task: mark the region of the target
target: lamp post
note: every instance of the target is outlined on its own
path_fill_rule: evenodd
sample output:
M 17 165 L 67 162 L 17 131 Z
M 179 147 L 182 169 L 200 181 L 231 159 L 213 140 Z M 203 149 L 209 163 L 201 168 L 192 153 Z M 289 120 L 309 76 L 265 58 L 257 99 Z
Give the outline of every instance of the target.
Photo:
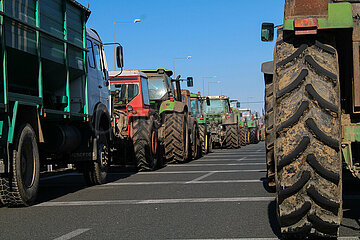
M 205 79 L 208 78 L 218 78 L 215 76 L 207 76 L 205 77 L 201 77 L 203 80 L 203 94 L 205 94 Z
M 173 60 L 173 74 L 176 79 L 175 68 L 175 60 L 178 59 L 184 59 L 188 60 L 192 58 L 192 56 L 189 56 L 185 57 L 174 57 Z
M 115 24 L 118 23 L 137 23 L 142 21 L 139 19 L 135 19 L 132 21 L 113 21 L 113 43 L 115 43 Z M 116 49 L 114 44 L 114 70 L 116 70 Z
M 218 81 L 216 82 L 208 82 L 208 96 L 210 96 L 210 84 L 213 84 L 211 83 L 216 84 L 220 84 L 221 82 L 222 81 Z

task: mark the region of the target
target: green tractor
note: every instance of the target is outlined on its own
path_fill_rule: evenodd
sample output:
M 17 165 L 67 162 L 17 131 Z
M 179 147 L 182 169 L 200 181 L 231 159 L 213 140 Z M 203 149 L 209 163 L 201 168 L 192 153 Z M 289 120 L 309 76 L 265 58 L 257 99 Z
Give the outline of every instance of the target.
M 164 150 L 165 157 L 167 162 L 171 162 L 182 163 L 188 160 L 191 156 L 189 127 L 188 123 L 189 113 L 187 105 L 181 101 L 180 77 L 175 80 L 170 79 L 173 74 L 171 70 L 163 69 L 149 69 L 147 70 L 140 70 L 148 76 L 149 88 L 150 107 L 157 112 L 159 117 L 156 122 L 159 126 L 158 134 Z M 188 86 L 192 85 L 192 78 L 188 78 Z M 176 84 L 176 89 L 174 86 L 174 81 Z
M 199 128 L 200 141 L 201 145 L 201 149 L 202 155 L 204 155 L 212 151 L 212 139 L 210 134 L 208 131 L 207 121 L 203 111 L 202 110 L 202 106 L 203 99 L 200 95 L 200 92 L 199 94 L 191 93 L 190 96 L 191 107 L 191 111 L 194 116 L 196 116 L 196 120 L 198 124 Z
M 343 213 L 342 208 L 342 173 L 343 165 L 355 178 L 360 178 L 360 66 L 359 62 L 360 38 L 360 1 L 310 0 L 286 0 L 284 22 L 277 30 L 277 38 L 274 51 L 273 78 L 266 79 L 266 103 L 269 107 L 267 113 L 267 148 L 272 148 L 273 156 L 268 156 L 273 159 L 275 168 L 275 180 L 277 195 L 277 212 L 282 234 L 289 238 L 305 238 L 312 235 L 324 237 L 338 237 Z M 274 37 L 274 24 L 262 23 L 262 41 L 272 41 Z
M 240 111 L 242 114 L 242 116 L 245 120 L 248 131 L 248 142 L 251 144 L 255 144 L 259 143 L 260 139 L 260 134 L 258 121 L 256 120 L 257 114 L 252 114 L 251 109 L 240 109 Z
M 213 144 L 213 146 L 218 146 L 224 148 L 235 149 L 240 147 L 239 140 L 239 133 L 238 118 L 236 114 L 231 111 L 229 97 L 223 96 L 210 96 L 206 97 L 206 101 L 203 101 L 203 107 L 209 129 L 208 131 L 210 131 Z

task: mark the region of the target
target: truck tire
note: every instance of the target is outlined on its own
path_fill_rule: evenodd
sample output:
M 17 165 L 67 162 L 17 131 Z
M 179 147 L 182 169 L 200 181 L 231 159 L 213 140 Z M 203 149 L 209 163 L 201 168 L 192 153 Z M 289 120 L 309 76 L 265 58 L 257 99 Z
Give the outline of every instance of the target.
M 267 183 L 269 188 L 274 192 L 275 190 L 275 171 L 274 148 L 274 98 L 274 90 L 273 77 L 265 76 L 265 138 L 266 154 L 267 176 Z
M 152 171 L 156 169 L 157 165 L 157 161 L 156 150 L 153 145 L 153 141 L 157 141 L 157 135 L 155 131 L 153 126 L 153 122 L 149 119 L 139 118 L 141 119 L 135 119 L 133 123 L 133 132 L 132 143 L 133 141 L 135 159 L 138 171 Z
M 40 173 L 40 166 L 39 153 L 37 144 L 36 135 L 32 127 L 28 124 L 23 124 L 18 130 L 14 140 L 12 155 L 11 177 L 8 183 L 9 185 L 6 198 L 4 202 L 8 207 L 28 206 L 32 205 L 35 201 L 38 193 Z
M 340 150 L 341 137 L 340 110 L 340 95 L 338 58 L 336 49 L 328 42 L 322 39 L 321 35 L 315 38 L 294 38 L 290 35 L 286 40 L 279 34 L 280 39 L 275 45 L 275 64 L 276 68 L 275 77 L 276 96 L 275 107 L 275 148 L 277 192 L 277 201 L 278 217 L 283 235 L 291 239 L 296 238 L 305 238 L 311 233 L 318 236 L 331 237 L 338 236 L 342 215 L 342 168 Z M 325 36 L 324 39 L 332 39 Z
M 234 149 L 239 148 L 238 139 L 237 129 L 237 125 L 235 124 L 231 124 L 233 125 L 226 125 L 225 142 L 225 147 L 228 149 Z
M 167 162 L 171 162 L 182 163 L 188 161 L 189 151 L 189 134 L 188 128 L 187 113 L 183 112 L 182 113 L 174 112 L 172 113 L 166 113 L 164 122 L 165 128 L 165 140 L 164 138 L 165 155 Z
M 199 124 L 199 136 L 201 145 L 201 149 L 202 155 L 206 155 L 208 151 L 207 147 L 209 146 L 206 144 L 207 138 L 207 133 L 206 126 L 201 124 L 200 126 Z
M 83 172 L 86 183 L 90 186 L 96 185 L 100 185 L 106 183 L 107 174 L 109 167 L 109 148 L 107 135 L 103 129 L 100 129 L 98 136 L 93 138 L 93 151 L 96 151 L 97 160 L 86 163 L 83 168 Z

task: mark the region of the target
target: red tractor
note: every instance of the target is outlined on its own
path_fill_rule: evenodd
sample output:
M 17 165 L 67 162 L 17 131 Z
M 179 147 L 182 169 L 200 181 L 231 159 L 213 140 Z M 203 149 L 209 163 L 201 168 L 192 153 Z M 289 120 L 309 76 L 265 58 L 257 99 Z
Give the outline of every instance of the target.
M 145 73 L 140 71 L 126 70 L 122 72 L 116 71 L 109 71 L 112 100 L 112 107 L 111 105 L 113 119 L 112 124 L 114 135 L 114 161 L 119 163 L 119 159 L 134 160 L 139 171 L 145 171 L 154 170 L 157 166 L 160 159 L 158 139 L 158 124 L 156 124 L 158 116 L 156 112 L 150 108 L 149 92 L 148 87 L 148 79 Z

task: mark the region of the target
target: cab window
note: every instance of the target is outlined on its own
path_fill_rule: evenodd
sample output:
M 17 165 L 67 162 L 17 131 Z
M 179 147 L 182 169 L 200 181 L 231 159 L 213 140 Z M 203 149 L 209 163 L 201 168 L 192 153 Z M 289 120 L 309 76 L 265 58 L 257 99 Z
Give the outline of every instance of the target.
M 94 46 L 94 52 L 96 67 L 99 71 L 102 71 L 102 68 L 100 54 L 100 47 L 99 45 L 95 43 Z
M 117 89 L 118 94 L 115 95 L 114 104 L 117 105 L 122 105 L 130 103 L 139 93 L 139 86 L 136 84 L 116 84 L 115 87 L 116 91 Z
M 143 101 L 145 105 L 150 105 L 149 95 L 148 80 L 145 78 L 141 78 L 142 91 Z
M 94 56 L 94 52 L 92 43 L 91 41 L 87 39 L 86 42 L 88 51 L 87 54 L 87 60 L 89 64 L 89 67 L 94 68 L 95 68 Z

